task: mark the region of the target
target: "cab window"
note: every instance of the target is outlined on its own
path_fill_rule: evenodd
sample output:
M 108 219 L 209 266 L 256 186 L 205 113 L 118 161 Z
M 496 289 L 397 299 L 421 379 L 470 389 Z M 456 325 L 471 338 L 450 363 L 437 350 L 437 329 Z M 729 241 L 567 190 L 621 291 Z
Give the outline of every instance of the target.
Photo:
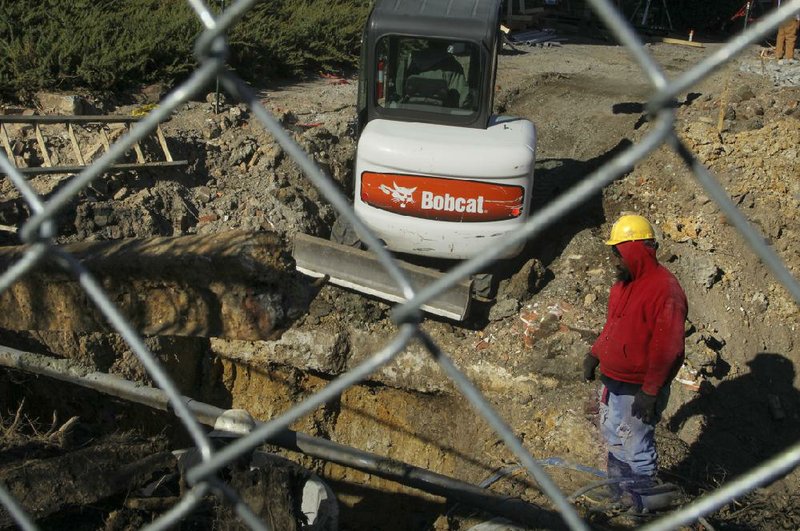
M 462 41 L 395 36 L 385 36 L 378 41 L 376 51 L 375 100 L 378 106 L 387 109 L 401 109 L 452 115 L 469 115 L 477 112 L 481 77 L 479 51 L 476 44 Z

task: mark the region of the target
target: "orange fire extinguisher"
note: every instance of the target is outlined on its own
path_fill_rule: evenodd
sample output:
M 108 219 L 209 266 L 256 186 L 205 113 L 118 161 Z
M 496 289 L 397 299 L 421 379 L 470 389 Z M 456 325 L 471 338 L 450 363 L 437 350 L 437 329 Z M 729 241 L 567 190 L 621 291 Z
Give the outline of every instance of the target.
M 384 88 L 384 59 L 380 58 L 377 64 L 377 98 L 379 99 L 383 98 Z

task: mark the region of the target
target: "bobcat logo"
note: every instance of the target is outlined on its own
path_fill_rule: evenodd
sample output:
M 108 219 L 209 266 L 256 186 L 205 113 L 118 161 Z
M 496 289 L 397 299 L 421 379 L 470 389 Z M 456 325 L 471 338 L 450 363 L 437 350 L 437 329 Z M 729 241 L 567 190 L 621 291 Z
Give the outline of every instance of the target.
M 394 189 L 383 184 L 378 188 L 387 195 L 391 195 L 391 200 L 395 203 L 399 203 L 400 208 L 405 208 L 407 204 L 411 203 L 411 204 L 415 203 L 413 198 L 413 194 L 417 187 L 411 188 L 402 187 L 393 182 Z

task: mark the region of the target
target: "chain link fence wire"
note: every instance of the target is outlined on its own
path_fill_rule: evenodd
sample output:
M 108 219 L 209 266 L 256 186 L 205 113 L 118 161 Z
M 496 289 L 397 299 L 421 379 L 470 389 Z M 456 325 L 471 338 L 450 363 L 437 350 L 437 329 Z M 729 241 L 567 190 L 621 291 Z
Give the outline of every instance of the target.
M 54 260 L 77 279 L 89 297 L 127 343 L 168 399 L 171 407 L 198 449 L 202 460 L 185 474 L 191 488 L 173 508 L 154 520 L 146 529 L 167 529 L 183 520 L 211 492 L 232 505 L 240 519 L 251 529 L 269 529 L 235 491 L 216 477 L 221 469 L 289 427 L 293 423 L 392 361 L 412 341 L 420 341 L 481 417 L 487 421 L 551 501 L 570 530 L 589 529 L 565 495 L 467 377 L 453 363 L 445 352 L 420 329 L 421 306 L 443 290 L 490 264 L 506 250 L 535 237 L 627 171 L 656 148 L 666 144 L 680 156 L 699 183 L 745 239 L 751 249 L 800 305 L 800 285 L 777 255 L 734 204 L 716 178 L 679 139 L 674 128 L 674 98 L 722 66 L 747 47 L 773 33 L 781 22 L 800 9 L 800 0 L 788 0 L 674 80 L 667 79 L 629 23 L 609 0 L 588 0 L 591 7 L 621 45 L 625 46 L 652 84 L 653 92 L 645 108 L 655 123 L 646 137 L 609 161 L 532 216 L 523 227 L 503 240 L 490 252 L 459 264 L 438 280 L 417 292 L 390 254 L 356 216 L 348 200 L 258 100 L 257 96 L 238 76 L 224 67 L 227 54 L 226 32 L 246 14 L 256 0 L 238 0 L 216 16 L 202 0 L 187 0 L 205 28 L 194 46 L 200 64 L 193 74 L 103 155 L 44 202 L 2 152 L 0 167 L 19 191 L 33 214 L 18 232 L 28 248 L 23 257 L 0 275 L 0 293 L 47 259 Z M 341 216 L 351 223 L 398 285 L 407 301 L 394 307 L 390 316 L 399 327 L 395 338 L 368 359 L 274 419 L 269 420 L 221 450 L 216 451 L 172 379 L 85 267 L 75 258 L 54 245 L 55 218 L 73 199 L 189 98 L 218 77 L 228 93 L 247 104 L 254 116 L 299 166 Z M 643 529 L 656 530 L 672 529 L 695 521 L 797 467 L 800 462 L 800 442 L 720 488 L 647 524 Z M 23 530 L 36 529 L 34 523 L 4 486 L 0 484 L 0 502 Z

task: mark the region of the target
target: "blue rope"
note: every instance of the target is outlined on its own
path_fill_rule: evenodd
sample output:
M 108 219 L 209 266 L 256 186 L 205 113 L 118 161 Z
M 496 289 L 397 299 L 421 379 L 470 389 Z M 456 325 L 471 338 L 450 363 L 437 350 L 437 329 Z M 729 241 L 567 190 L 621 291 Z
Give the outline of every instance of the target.
M 568 462 L 560 457 L 549 457 L 551 458 L 538 459 L 537 463 L 543 466 L 551 466 L 565 468 L 587 473 L 603 478 L 607 477 L 606 473 L 596 468 Z M 497 481 L 511 474 L 517 470 L 524 468 L 520 465 L 511 465 L 500 469 L 480 483 L 479 487 L 486 488 Z

